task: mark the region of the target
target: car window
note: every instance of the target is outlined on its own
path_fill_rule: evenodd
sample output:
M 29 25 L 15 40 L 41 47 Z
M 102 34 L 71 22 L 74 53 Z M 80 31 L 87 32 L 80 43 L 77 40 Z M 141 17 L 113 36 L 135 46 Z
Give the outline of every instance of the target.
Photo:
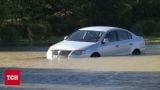
M 132 35 L 128 32 L 124 31 L 119 31 L 121 30 L 117 31 L 118 37 L 120 41 L 123 40 L 125 40 L 132 39 Z
M 108 42 L 113 42 L 118 41 L 118 39 L 116 31 L 112 31 L 112 32 L 107 33 L 105 37 L 106 38 L 110 41 Z
M 69 41 L 74 41 L 87 42 L 97 42 L 103 34 L 105 32 L 99 31 L 85 30 L 77 30 L 77 31 L 71 34 L 68 38 L 69 39 L 65 39 Z

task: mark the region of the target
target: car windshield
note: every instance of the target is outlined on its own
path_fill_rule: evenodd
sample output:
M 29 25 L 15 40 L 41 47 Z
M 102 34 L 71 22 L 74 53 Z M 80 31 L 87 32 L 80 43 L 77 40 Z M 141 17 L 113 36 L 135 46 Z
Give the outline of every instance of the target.
M 100 31 L 96 31 L 82 30 L 77 30 L 77 31 L 71 34 L 67 39 L 69 41 L 74 41 L 87 42 L 97 42 L 100 38 L 104 32 Z

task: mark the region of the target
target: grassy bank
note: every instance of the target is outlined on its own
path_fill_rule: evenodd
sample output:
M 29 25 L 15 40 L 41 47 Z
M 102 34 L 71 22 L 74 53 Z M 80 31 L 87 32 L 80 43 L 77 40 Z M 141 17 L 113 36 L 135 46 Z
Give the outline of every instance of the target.
M 49 46 L 58 42 L 64 39 L 62 38 L 64 37 L 59 37 L 57 36 L 55 37 L 56 36 L 52 37 L 47 40 L 36 41 L 32 41 L 32 42 L 28 40 L 25 40 L 13 42 L 4 42 L 0 41 L 0 45 L 1 47 L 4 46 Z M 145 37 L 145 43 L 148 44 L 160 44 L 160 37 L 148 36 L 150 37 L 145 36 L 144 39 Z
M 152 36 L 146 36 L 145 38 L 144 36 L 146 44 L 160 44 L 160 37 Z
M 7 46 L 7 47 L 10 46 L 49 46 L 58 42 L 64 39 L 63 38 L 63 37 L 54 36 L 52 37 L 51 37 L 46 40 L 33 41 L 27 40 L 14 41 L 13 43 L 13 41 L 9 42 L 8 40 L 8 42 L 0 41 L 0 47 Z

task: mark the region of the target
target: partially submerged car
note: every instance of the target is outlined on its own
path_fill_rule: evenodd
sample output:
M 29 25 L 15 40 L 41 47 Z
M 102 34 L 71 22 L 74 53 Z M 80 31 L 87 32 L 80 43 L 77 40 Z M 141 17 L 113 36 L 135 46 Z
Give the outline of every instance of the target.
M 115 27 L 101 26 L 94 26 L 92 27 L 88 27 L 82 28 L 69 35 L 64 37 L 64 40 L 50 47 L 49 48 L 47 52 L 47 59 L 53 59 L 58 57 L 61 56 L 69 58 L 73 58 L 90 57 L 99 57 L 111 55 L 139 55 L 144 52 L 145 47 L 145 43 L 143 37 L 139 36 L 137 36 L 133 33 L 125 29 Z

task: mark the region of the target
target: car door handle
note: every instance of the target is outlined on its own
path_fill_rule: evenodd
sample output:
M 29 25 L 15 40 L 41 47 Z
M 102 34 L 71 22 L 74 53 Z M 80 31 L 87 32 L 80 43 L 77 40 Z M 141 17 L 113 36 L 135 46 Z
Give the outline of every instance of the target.
M 114 46 L 118 48 L 120 46 L 118 45 Z

